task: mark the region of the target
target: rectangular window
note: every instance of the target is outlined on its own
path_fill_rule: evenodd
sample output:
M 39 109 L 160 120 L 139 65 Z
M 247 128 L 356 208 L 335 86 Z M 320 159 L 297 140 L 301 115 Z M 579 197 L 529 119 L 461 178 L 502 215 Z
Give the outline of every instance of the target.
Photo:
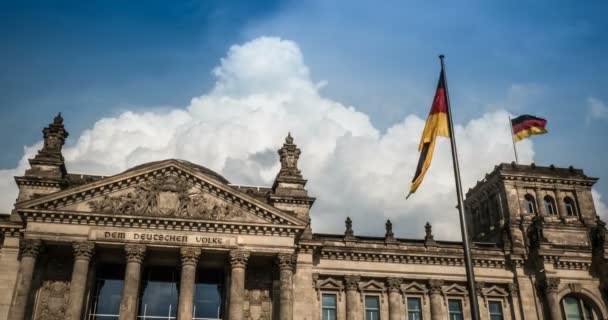
M 123 265 L 99 264 L 96 271 L 96 287 L 94 291 L 93 302 L 88 319 L 91 320 L 110 320 L 119 319 L 119 313 L 122 296 L 124 273 L 125 269 Z
M 449 299 L 448 301 L 449 313 L 449 319 L 452 320 L 463 320 L 463 314 L 462 303 L 460 299 Z
M 336 320 L 337 318 L 337 302 L 336 295 L 334 294 L 323 294 L 322 297 L 322 320 Z
M 503 320 L 503 314 L 502 303 L 499 301 L 489 301 L 489 310 L 490 320 Z
M 421 299 L 419 298 L 414 298 L 408 297 L 407 300 L 407 304 L 408 320 L 422 320 Z
M 377 296 L 366 296 L 365 299 L 365 308 L 366 320 L 379 320 L 380 310 L 379 297 Z

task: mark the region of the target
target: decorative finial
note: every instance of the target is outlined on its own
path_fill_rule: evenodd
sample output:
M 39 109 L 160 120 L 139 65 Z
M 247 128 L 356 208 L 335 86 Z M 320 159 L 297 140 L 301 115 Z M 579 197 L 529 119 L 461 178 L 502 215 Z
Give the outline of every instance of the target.
M 345 238 L 353 238 L 354 236 L 354 234 L 352 226 L 352 221 L 350 217 L 346 217 L 348 218 L 345 221 Z
M 386 222 L 385 227 L 386 228 L 385 239 L 387 241 L 393 241 L 395 240 L 392 225 L 392 223 L 389 218 Z
M 425 225 L 425 242 L 427 242 L 434 241 L 434 237 L 432 233 L 432 226 L 428 221 Z
M 58 125 L 62 125 L 63 123 L 63 119 L 60 111 L 57 115 L 57 116 L 54 117 L 53 124 Z

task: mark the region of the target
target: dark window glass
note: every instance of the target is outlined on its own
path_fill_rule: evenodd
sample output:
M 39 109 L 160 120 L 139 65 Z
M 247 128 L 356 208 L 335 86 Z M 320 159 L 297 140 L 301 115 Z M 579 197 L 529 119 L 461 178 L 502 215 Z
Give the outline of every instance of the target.
M 594 318 L 592 309 L 588 303 L 581 299 L 574 297 L 569 296 L 564 298 L 562 302 L 564 314 L 566 320 L 593 320 Z
M 96 271 L 95 291 L 93 298 L 93 302 L 89 316 L 89 320 L 103 320 L 118 319 L 119 315 L 120 305 L 122 298 L 122 294 L 124 279 L 124 265 L 116 265 L 100 264 Z
M 525 208 L 527 213 L 531 214 L 536 213 L 536 209 L 535 200 L 533 196 L 529 194 L 526 194 L 524 198 L 525 204 Z
M 365 308 L 366 320 L 379 320 L 380 309 L 379 302 L 379 297 L 377 296 L 366 296 L 365 299 Z
M 141 300 L 139 310 L 138 319 L 142 320 L 161 319 L 176 319 L 177 315 L 178 297 L 177 284 L 178 274 L 176 269 L 169 267 L 148 267 L 143 274 Z
M 576 207 L 574 202 L 571 197 L 566 197 L 565 196 L 564 201 L 567 216 L 575 216 L 577 215 L 576 211 Z
M 422 318 L 421 302 L 420 298 L 413 298 L 409 297 L 408 299 L 407 297 L 407 304 L 408 320 L 421 320 Z
M 205 319 L 221 319 L 222 315 L 223 287 L 222 288 L 223 278 L 223 273 L 211 270 L 199 270 L 197 273 L 197 277 L 195 285 L 194 302 L 193 310 L 194 314 L 194 320 Z
M 337 318 L 337 305 L 336 300 L 337 302 L 336 295 L 334 294 L 323 294 L 322 297 L 322 320 L 336 320 Z
M 463 319 L 462 305 L 461 300 L 457 299 L 449 299 L 448 301 L 449 313 L 449 319 L 452 320 L 463 320 L 464 318 Z
M 552 197 L 547 195 L 547 196 L 544 197 L 544 202 L 545 210 L 547 215 L 554 215 L 556 214 L 555 207 L 555 203 Z
M 503 316 L 502 303 L 499 301 L 489 301 L 489 310 L 490 320 L 503 320 Z

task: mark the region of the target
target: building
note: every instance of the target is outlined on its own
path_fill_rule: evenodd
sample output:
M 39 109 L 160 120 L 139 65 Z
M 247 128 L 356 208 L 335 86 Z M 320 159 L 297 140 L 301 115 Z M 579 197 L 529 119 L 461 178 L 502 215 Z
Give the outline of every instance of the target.
M 590 190 L 597 179 L 586 176 L 580 169 L 500 164 L 466 194 L 465 206 L 473 239 L 472 250 L 476 276 L 475 293 L 467 290 L 461 242 L 435 241 L 429 224 L 424 239 L 397 239 L 388 220 L 384 236 L 372 237 L 357 236 L 348 217 L 344 234 L 314 234 L 310 228 L 309 211 L 315 200 L 305 189 L 306 182 L 298 168 L 299 150 L 289 134 L 279 152 L 281 167 L 271 187 L 237 186 L 205 167 L 181 160 L 167 160 L 144 164 L 109 177 L 68 173 L 61 152 L 67 134 L 60 114 L 44 131 L 44 146 L 30 162 L 31 168 L 15 179 L 20 190 L 13 212 L 0 221 L 2 235 L 0 253 L 0 319 L 86 319 L 90 320 L 129 319 L 275 319 L 340 320 L 469 319 L 468 295 L 478 296 L 482 319 L 608 319 L 608 259 L 605 223 L 596 215 Z

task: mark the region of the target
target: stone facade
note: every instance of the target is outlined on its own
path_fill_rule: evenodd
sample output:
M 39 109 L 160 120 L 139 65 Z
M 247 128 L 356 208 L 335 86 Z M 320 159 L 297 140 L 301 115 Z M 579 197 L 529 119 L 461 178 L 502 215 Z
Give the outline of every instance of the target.
M 594 319 L 608 319 L 608 256 L 605 224 L 596 214 L 590 191 L 595 181 L 578 169 L 501 164 L 468 192 L 465 202 L 476 278 L 475 292 L 467 291 L 462 243 L 434 240 L 431 224 L 426 223 L 424 239 L 401 239 L 394 234 L 389 220 L 383 237 L 357 236 L 351 219 L 346 217 L 345 234 L 314 234 L 308 214 L 314 201 L 305 188 L 306 182 L 297 166 L 300 152 L 290 134 L 278 152 L 281 168 L 272 187 L 237 186 L 207 168 L 180 160 L 166 160 L 141 165 L 110 177 L 67 173 L 60 150 L 68 134 L 60 114 L 43 132 L 45 143 L 23 176 L 15 178 L 20 191 L 12 214 L 0 219 L 0 319 L 94 319 L 103 286 L 109 279 L 121 285 L 110 298 L 118 319 L 133 320 L 144 311 L 143 302 L 156 284 L 153 271 L 160 268 L 164 283 L 172 284 L 177 292 L 159 304 L 177 301 L 165 319 L 198 320 L 196 310 L 213 301 L 217 319 L 250 319 L 363 320 L 372 314 L 383 320 L 448 319 L 450 313 L 462 313 L 464 319 L 470 318 L 468 299 L 472 294 L 478 299 L 482 319 L 551 319 L 561 319 L 572 304 Z M 200 291 L 212 283 L 217 297 L 199 299 Z

